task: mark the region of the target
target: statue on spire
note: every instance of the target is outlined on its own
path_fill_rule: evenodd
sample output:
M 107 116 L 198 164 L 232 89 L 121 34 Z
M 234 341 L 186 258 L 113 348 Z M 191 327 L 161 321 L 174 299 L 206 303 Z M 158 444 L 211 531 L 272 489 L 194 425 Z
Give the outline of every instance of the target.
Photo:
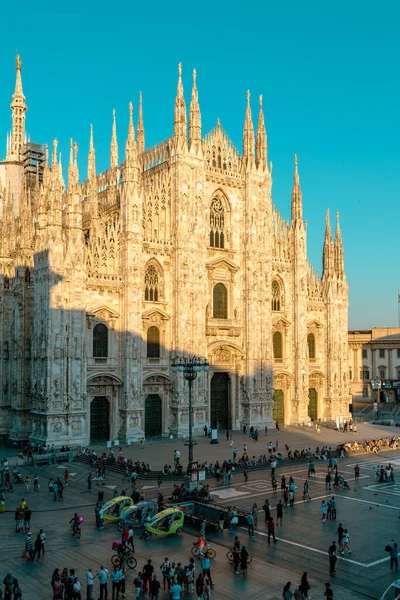
M 22 66 L 20 56 L 16 55 L 16 80 L 15 89 L 10 107 L 12 112 L 12 130 L 8 146 L 6 158 L 7 161 L 11 161 L 20 162 L 22 158 L 22 152 L 26 137 L 25 132 L 25 114 L 27 107 L 23 92 L 21 72 Z
M 198 99 L 198 92 L 196 83 L 196 79 L 197 75 L 195 69 L 193 69 L 193 78 L 192 97 L 190 106 L 189 127 L 189 143 L 190 147 L 196 150 L 200 149 L 201 143 L 201 116 L 199 104 Z
M 245 121 L 243 139 L 243 154 L 246 165 L 250 167 L 254 164 L 254 129 L 252 119 L 251 109 L 250 104 L 250 92 L 248 89 L 247 94 L 247 103 Z
M 256 165 L 258 169 L 264 170 L 267 165 L 267 138 L 265 126 L 263 109 L 262 102 L 262 94 L 259 97 L 259 102 L 260 106 L 256 139 Z
M 181 149 L 186 143 L 186 127 L 187 123 L 186 118 L 186 107 L 184 97 L 182 79 L 182 65 L 180 62 L 178 65 L 178 78 L 177 93 L 175 102 L 174 117 L 174 137 L 176 148 Z

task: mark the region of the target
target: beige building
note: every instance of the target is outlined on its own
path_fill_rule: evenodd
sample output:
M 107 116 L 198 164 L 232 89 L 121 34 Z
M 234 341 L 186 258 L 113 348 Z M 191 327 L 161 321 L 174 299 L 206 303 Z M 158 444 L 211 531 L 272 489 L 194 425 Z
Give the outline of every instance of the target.
M 400 401 L 400 328 L 374 328 L 370 330 L 349 331 L 349 373 L 351 385 L 350 390 L 354 400 L 364 397 L 374 401 L 378 400 L 391 402 Z M 380 379 L 380 388 L 375 390 L 376 386 L 370 382 L 375 379 Z
M 54 140 L 50 167 L 47 148 L 29 142 L 25 135 L 25 98 L 22 91 L 21 66 L 18 58 L 16 87 L 12 102 L 12 132 L 8 138 L 6 160 L 0 164 L 0 343 L 1 347 L 0 432 L 14 440 L 27 439 L 86 443 L 90 440 L 126 440 L 149 436 L 186 433 L 188 428 L 188 385 L 180 373 L 172 374 L 170 366 L 173 356 L 201 355 L 211 363 L 209 373 L 200 373 L 193 386 L 194 431 L 208 424 L 237 429 L 245 424 L 259 427 L 308 422 L 310 418 L 331 420 L 348 417 L 347 309 L 348 296 L 342 243 L 338 219 L 334 241 L 327 212 L 322 279 L 309 264 L 298 167 L 295 159 L 291 222 L 285 222 L 272 202 L 272 166 L 267 159 L 267 140 L 261 98 L 256 132 L 254 128 L 248 93 L 243 136 L 243 154 L 239 154 L 218 121 L 214 129 L 203 136 L 195 72 L 189 110 L 186 109 L 180 66 L 171 137 L 147 150 L 141 97 L 135 134 L 132 104 L 123 162 L 118 150 L 116 116 L 113 112 L 109 170 L 97 175 L 92 127 L 86 181 L 80 183 L 77 142 L 71 142 L 67 188 Z

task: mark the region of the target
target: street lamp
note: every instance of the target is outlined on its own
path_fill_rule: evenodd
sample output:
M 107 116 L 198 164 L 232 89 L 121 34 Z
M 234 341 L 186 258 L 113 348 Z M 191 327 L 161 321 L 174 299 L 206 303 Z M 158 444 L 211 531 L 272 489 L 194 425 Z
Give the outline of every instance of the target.
M 171 369 L 173 373 L 179 372 L 183 373 L 184 378 L 188 381 L 189 387 L 189 440 L 187 444 L 189 448 L 188 467 L 188 473 L 192 472 L 193 454 L 193 446 L 196 444 L 193 442 L 192 427 L 192 383 L 197 377 L 198 372 L 209 370 L 209 363 L 203 358 L 195 356 L 190 357 L 173 357 L 171 364 Z

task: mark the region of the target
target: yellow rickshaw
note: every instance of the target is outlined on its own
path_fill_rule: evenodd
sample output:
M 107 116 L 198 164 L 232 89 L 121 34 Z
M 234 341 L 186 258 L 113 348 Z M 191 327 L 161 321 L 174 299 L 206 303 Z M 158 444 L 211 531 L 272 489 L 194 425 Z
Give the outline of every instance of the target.
M 118 496 L 105 503 L 102 507 L 103 514 L 103 518 L 106 520 L 115 522 L 119 520 L 124 511 L 134 504 L 133 499 L 128 496 Z
M 171 507 L 166 509 L 155 515 L 151 522 L 147 524 L 144 532 L 143 533 L 143 539 L 148 540 L 154 535 L 165 537 L 171 535 L 176 535 L 177 537 L 181 537 L 183 533 L 184 513 L 183 511 L 175 507 Z

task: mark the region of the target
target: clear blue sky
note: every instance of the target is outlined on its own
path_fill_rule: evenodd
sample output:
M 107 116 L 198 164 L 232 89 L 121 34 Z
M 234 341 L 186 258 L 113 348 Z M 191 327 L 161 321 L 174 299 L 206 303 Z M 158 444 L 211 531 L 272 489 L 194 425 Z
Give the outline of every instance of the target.
M 94 126 L 98 170 L 108 166 L 112 108 L 116 108 L 120 154 L 122 160 L 128 115 L 128 102 L 132 100 L 136 109 L 139 90 L 143 90 L 146 147 L 171 136 L 178 61 L 182 61 L 186 99 L 190 100 L 191 70 L 196 67 L 204 133 L 214 126 L 217 118 L 240 150 L 247 88 L 252 92 L 253 117 L 256 121 L 258 94 L 263 93 L 270 159 L 274 165 L 273 199 L 286 219 L 289 215 L 294 152 L 298 154 L 305 216 L 308 222 L 308 249 L 311 262 L 320 272 L 325 210 L 340 211 L 350 295 L 349 327 L 397 326 L 397 294 L 399 282 L 400 102 L 400 3 L 392 0 L 382 3 L 358 0 L 323 3 L 314 0 L 277 2 L 261 1 L 146 2 L 47 2 L 34 3 L 21 0 L 13 9 L 11 1 L 2 7 L 0 46 L 0 135 L 4 141 L 10 125 L 9 105 L 15 79 L 14 60 L 16 49 L 22 56 L 24 91 L 28 102 L 27 127 L 33 142 L 50 143 L 57 136 L 66 165 L 70 136 L 78 141 L 81 178 L 86 177 L 89 124 Z

